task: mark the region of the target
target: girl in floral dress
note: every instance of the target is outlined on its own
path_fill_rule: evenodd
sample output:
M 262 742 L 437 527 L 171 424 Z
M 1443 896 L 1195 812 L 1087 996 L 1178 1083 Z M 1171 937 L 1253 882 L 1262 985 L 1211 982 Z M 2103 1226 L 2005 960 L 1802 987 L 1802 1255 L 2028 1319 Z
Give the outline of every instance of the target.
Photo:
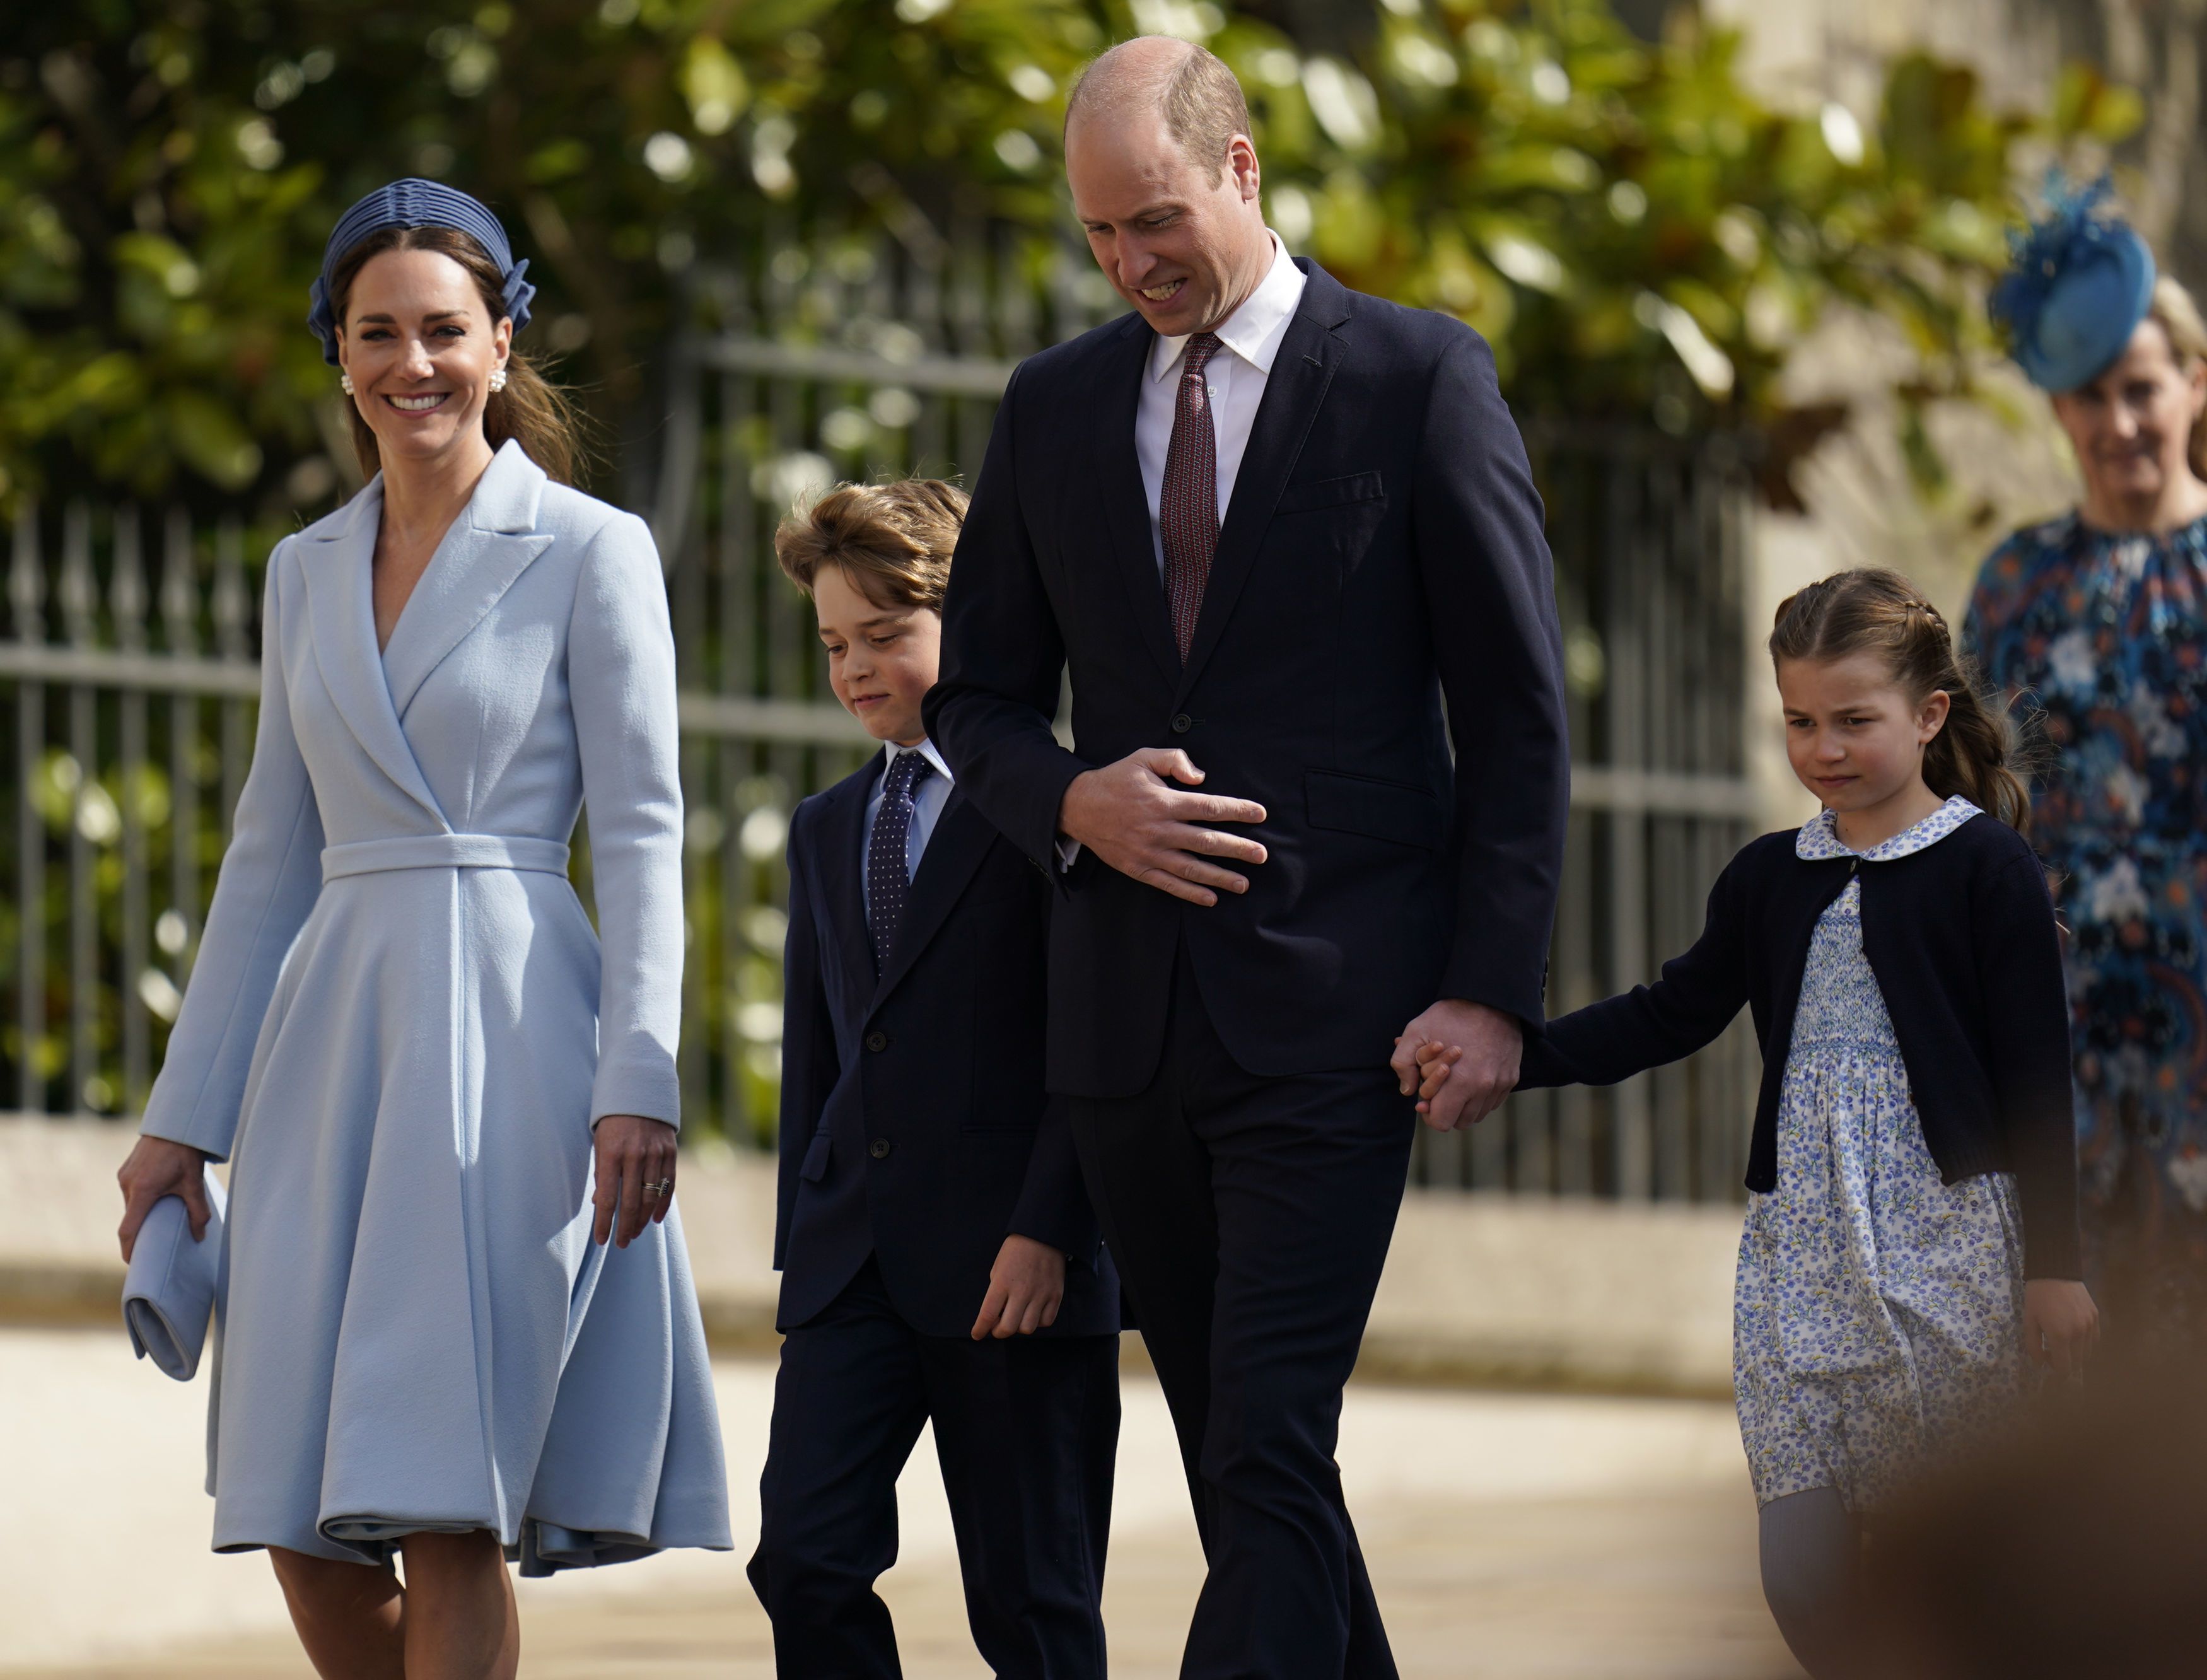
M 1750 1005 L 1764 1054 L 1735 1300 L 1735 1375 L 1738 1412 L 1759 1504 L 1765 1595 L 1796 1656 L 1817 1680 L 1850 1671 L 1861 1520 L 1925 1454 L 2017 1393 L 2029 1359 L 2066 1372 L 2080 1362 L 2097 1325 L 2078 1268 L 2066 1009 L 2057 930 L 2041 865 L 2021 834 L 2026 792 L 2007 762 L 2007 734 L 1958 664 L 1945 621 L 1904 577 L 1863 570 L 1810 585 L 1782 605 L 1771 640 L 1793 769 L 1825 809 L 1803 829 L 1759 838 L 1734 858 L 1712 891 L 1704 936 L 1656 982 L 1557 1019 L 1526 1046 L 1522 1085 L 1607 1084 L 1699 1050 Z M 1454 1052 L 1436 1043 L 1421 1054 L 1420 1108 L 1444 1083 Z

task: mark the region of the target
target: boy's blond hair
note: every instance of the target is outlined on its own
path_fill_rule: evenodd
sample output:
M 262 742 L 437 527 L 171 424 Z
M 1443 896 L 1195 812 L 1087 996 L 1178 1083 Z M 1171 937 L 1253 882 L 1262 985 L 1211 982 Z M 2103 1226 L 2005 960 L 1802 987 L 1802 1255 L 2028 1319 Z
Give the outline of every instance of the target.
M 779 526 L 774 541 L 778 560 L 786 575 L 810 597 L 822 567 L 838 565 L 858 589 L 877 606 L 942 612 L 953 553 L 969 500 L 965 491 L 940 480 L 909 478 L 881 484 L 841 483 L 809 507 L 792 511 Z

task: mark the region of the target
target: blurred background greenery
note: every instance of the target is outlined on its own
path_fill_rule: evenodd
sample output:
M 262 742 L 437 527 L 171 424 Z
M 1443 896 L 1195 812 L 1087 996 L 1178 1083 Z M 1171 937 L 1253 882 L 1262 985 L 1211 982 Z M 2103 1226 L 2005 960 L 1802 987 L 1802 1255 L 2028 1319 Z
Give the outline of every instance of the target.
M 2007 459 L 2031 417 L 2001 363 L 1982 301 L 2029 187 L 2051 161 L 2089 170 L 2142 152 L 2140 99 L 2084 62 L 2059 69 L 2012 110 L 1968 67 L 1914 48 L 1878 54 L 1845 99 L 1751 69 L 1752 40 L 1714 21 L 1726 0 L 17 0 L 0 19 L 0 519 L 14 522 L 0 700 L 18 810 L 0 825 L 0 1073 L 20 1108 L 127 1115 L 141 1102 L 176 1012 L 249 750 L 254 575 L 270 545 L 357 482 L 336 380 L 302 320 L 327 230 L 346 204 L 400 174 L 452 180 L 499 211 L 541 290 L 523 349 L 554 364 L 593 419 L 597 492 L 653 516 L 669 567 L 685 699 L 686 1101 L 729 1137 L 771 1138 L 778 1080 L 781 850 L 791 803 L 856 762 L 822 688 L 808 615 L 774 569 L 766 535 L 795 493 L 827 476 L 977 464 L 1007 357 L 1116 305 L 1081 247 L 1059 168 L 1064 96 L 1080 64 L 1114 39 L 1147 31 L 1202 39 L 1235 68 L 1251 97 L 1272 226 L 1351 286 L 1459 315 L 1489 338 L 1549 499 L 1579 762 L 1699 777 L 1707 810 L 1582 803 L 1555 973 L 1565 1003 L 1644 978 L 1645 955 L 1688 937 L 1708 875 L 1744 834 L 1748 624 L 1763 573 L 1741 509 L 1799 510 L 1844 441 L 1892 467 L 1848 487 L 1856 505 L 1934 509 L 1935 550 L 1973 558 L 1999 511 L 1946 457 Z M 1528 1110 L 1433 1180 L 1610 1192 L 1732 1193 L 1725 1073 L 1658 1087 L 1649 1113 Z M 918 377 L 923 350 L 956 362 L 945 386 Z
M 1651 39 L 1596 0 L 496 0 L 477 6 L 362 0 L 78 0 L 11 6 L 0 31 L 0 512 L 25 496 L 94 491 L 251 511 L 272 523 L 325 504 L 350 473 L 331 375 L 301 320 L 326 229 L 346 202 L 393 176 L 416 172 L 466 185 L 504 214 L 544 292 L 525 348 L 558 362 L 600 422 L 602 489 L 635 503 L 653 445 L 662 349 L 694 296 L 691 274 L 817 231 L 884 227 L 909 246 L 979 222 L 1025 230 L 1041 248 L 1072 234 L 1057 159 L 1065 87 L 1081 62 L 1114 38 L 1147 29 L 1204 37 L 1251 92 L 1274 225 L 1352 285 L 1458 314 L 1491 338 L 1514 402 L 1581 417 L 1630 416 L 1680 433 L 1712 418 L 1754 425 L 1767 439 L 1767 492 L 1785 505 L 1791 463 L 1845 415 L 1840 404 L 1788 404 L 1779 377 L 1788 348 L 1835 302 L 1869 309 L 1899 328 L 1916 353 L 1899 411 L 1971 386 L 1971 356 L 1990 345 L 1979 302 L 2025 163 L 2123 139 L 2140 121 L 2137 98 L 2078 66 L 2043 111 L 1993 111 L 1971 70 L 1916 54 L 1891 63 L 1875 122 L 1841 107 L 1782 111 L 1748 88 L 1735 37 L 1680 6 Z M 1912 444 L 1928 485 L 1938 464 Z

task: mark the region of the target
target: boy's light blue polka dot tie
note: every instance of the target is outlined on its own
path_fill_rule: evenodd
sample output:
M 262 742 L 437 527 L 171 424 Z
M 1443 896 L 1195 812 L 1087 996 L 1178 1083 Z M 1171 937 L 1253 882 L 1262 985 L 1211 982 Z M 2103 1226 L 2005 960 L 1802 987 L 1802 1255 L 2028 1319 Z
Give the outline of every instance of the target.
M 877 973 L 885 965 L 909 899 L 908 839 L 915 810 L 913 792 L 921 779 L 933 773 L 933 764 L 919 751 L 906 751 L 893 757 L 886 773 L 884 793 L 872 830 L 866 867 L 867 912 Z

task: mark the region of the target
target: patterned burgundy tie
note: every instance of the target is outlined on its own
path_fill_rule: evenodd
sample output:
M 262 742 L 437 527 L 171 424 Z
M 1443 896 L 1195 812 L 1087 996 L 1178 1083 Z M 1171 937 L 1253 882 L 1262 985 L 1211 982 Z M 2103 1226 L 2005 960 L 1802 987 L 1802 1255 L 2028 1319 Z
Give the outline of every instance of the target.
M 1187 659 L 1217 542 L 1218 526 L 1215 433 L 1204 369 L 1221 343 L 1216 333 L 1199 332 L 1187 339 L 1161 493 L 1160 521 L 1167 595 L 1177 648 L 1184 664 Z

